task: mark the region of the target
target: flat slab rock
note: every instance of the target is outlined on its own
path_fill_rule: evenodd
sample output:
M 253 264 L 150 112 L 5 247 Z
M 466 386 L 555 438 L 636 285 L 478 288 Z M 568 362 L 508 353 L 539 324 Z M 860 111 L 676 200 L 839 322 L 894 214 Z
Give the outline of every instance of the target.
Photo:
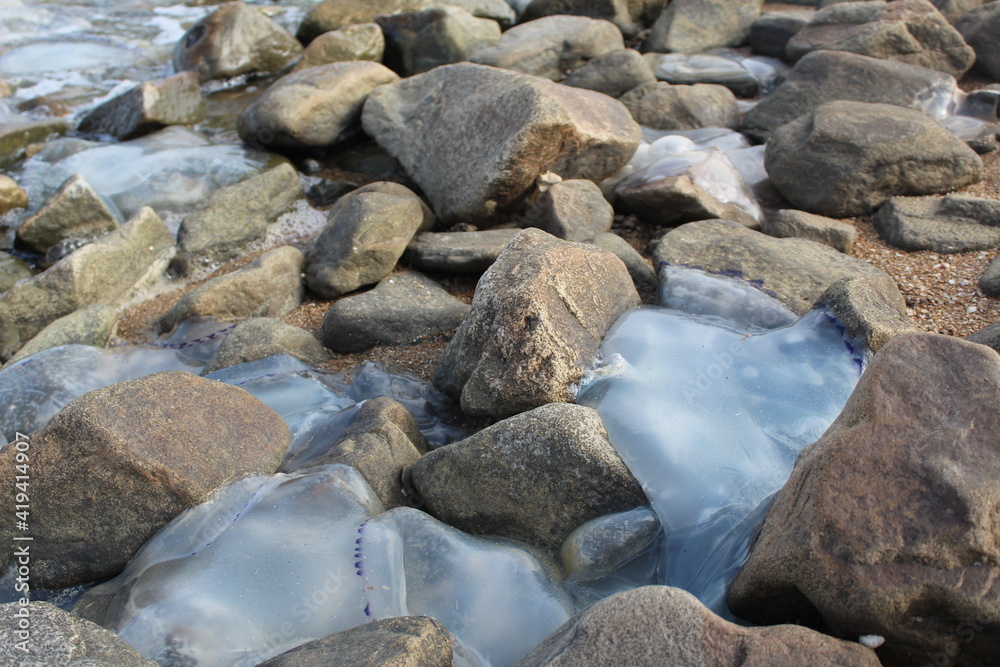
M 990 249 L 1000 246 L 1000 202 L 970 197 L 949 195 L 945 197 L 895 197 L 886 202 L 871 219 L 879 236 L 891 245 L 909 251 L 929 250 L 944 254 Z
M 410 266 L 421 271 L 481 274 L 493 264 L 507 245 L 522 230 L 518 229 L 496 229 L 490 230 L 463 232 L 424 232 L 416 235 L 407 247 L 403 258 Z
M 403 345 L 414 343 L 425 336 L 450 331 L 458 327 L 470 310 L 470 306 L 447 292 L 440 284 L 416 272 L 404 271 L 394 273 L 380 281 L 375 288 L 361 294 L 340 299 L 330 308 L 323 323 L 322 334 L 323 344 L 330 349 L 342 353 L 359 352 L 378 344 Z
M 850 277 L 865 277 L 874 282 L 900 312 L 905 313 L 905 305 L 897 286 L 890 276 L 864 261 L 848 256 L 820 243 L 798 238 L 777 239 L 752 230 L 734 221 L 709 220 L 684 224 L 665 235 L 654 252 L 654 263 L 696 266 L 715 273 L 732 273 L 752 282 L 759 282 L 761 287 L 776 294 L 783 303 L 799 314 L 805 314 L 828 287 L 840 279 Z

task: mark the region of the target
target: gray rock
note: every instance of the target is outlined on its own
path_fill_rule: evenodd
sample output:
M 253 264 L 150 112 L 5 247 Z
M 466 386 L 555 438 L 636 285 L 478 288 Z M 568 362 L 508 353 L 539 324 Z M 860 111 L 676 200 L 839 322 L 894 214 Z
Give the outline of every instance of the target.
M 518 667 L 568 667 L 572 665 L 628 665 L 636 667 L 654 667 L 662 665 L 711 665 L 717 667 L 750 667 L 754 666 L 793 667 L 804 665 L 831 667 L 877 667 L 881 664 L 873 651 L 856 643 L 839 640 L 797 625 L 755 628 L 736 625 L 716 616 L 691 594 L 680 589 L 663 586 L 647 586 L 608 597 L 578 613 L 523 659 Z
M 566 178 L 604 179 L 628 162 L 637 147 L 641 132 L 620 102 L 598 93 L 560 85 L 541 79 L 481 65 L 459 64 L 445 66 L 375 90 L 366 102 L 362 119 L 365 131 L 400 162 L 426 195 L 442 222 L 477 222 L 516 208 L 532 189 L 538 176 L 551 170 Z M 461 164 L 461 175 L 452 167 Z
M 878 283 L 867 278 L 858 277 L 839 280 L 826 289 L 816 302 L 816 307 L 827 307 L 832 311 L 851 338 L 862 340 L 873 353 L 877 351 L 890 340 L 901 334 L 916 332 L 917 328 L 906 315 L 905 310 L 901 311 L 895 294 L 883 292 Z
M 567 73 L 593 58 L 625 48 L 621 31 L 611 22 L 579 16 L 558 15 L 538 19 L 517 25 L 504 33 L 496 44 L 474 53 L 468 58 L 472 62 L 512 70 L 557 81 L 564 79 Z
M 894 196 L 943 193 L 978 181 L 982 176 L 982 161 L 966 144 L 921 112 L 892 105 L 839 101 L 823 104 L 810 113 L 776 130 L 766 148 L 765 166 L 773 184 L 796 208 L 836 218 L 865 214 Z
M 743 121 L 741 131 L 756 139 L 764 141 L 779 127 L 813 111 L 823 103 L 838 100 L 891 104 L 916 109 L 943 116 L 957 87 L 953 77 L 934 70 L 895 61 L 877 59 L 846 52 L 818 51 L 807 55 L 797 62 L 778 87 L 747 113 Z
M 267 252 L 240 270 L 211 279 L 184 295 L 159 321 L 160 330 L 166 333 L 188 319 L 197 316 L 210 316 L 223 321 L 237 321 L 252 317 L 282 317 L 299 306 L 303 297 L 301 274 L 303 263 L 302 253 L 292 246 L 283 246 Z
M 31 584 L 39 588 L 58 588 L 116 576 L 140 547 L 180 512 L 204 501 L 215 488 L 237 476 L 274 473 L 289 443 L 289 430 L 279 415 L 242 389 L 179 371 L 164 371 L 96 390 L 76 398 L 31 437 Z M 13 524 L 0 528 L 3 539 L 2 562 L 11 562 Z M 0 497 L 13 507 L 15 487 L 13 475 L 0 482 Z M 14 447 L 0 449 L 1 464 L 13 470 Z
M 399 183 L 388 181 L 376 181 L 357 188 L 353 192 L 359 193 L 374 192 L 405 197 L 413 200 L 417 202 L 422 212 L 422 219 L 418 231 L 422 232 L 431 230 L 436 226 L 437 220 L 435 214 L 420 197 L 409 188 Z
M 849 223 L 792 209 L 782 209 L 763 222 L 761 231 L 768 235 L 780 238 L 794 237 L 807 239 L 827 245 L 844 253 L 849 253 L 854 243 L 857 233 L 856 229 Z
M 597 235 L 609 231 L 614 221 L 614 209 L 605 198 L 600 188 L 592 181 L 576 179 L 559 182 L 549 187 L 526 212 L 522 227 L 533 227 L 541 229 L 559 238 L 571 241 L 586 242 L 592 241 Z
M 445 7 L 457 7 L 466 11 L 477 17 L 491 19 L 498 22 L 504 28 L 509 27 L 514 21 L 514 9 L 504 0 L 323 0 L 312 8 L 299 27 L 297 34 L 298 39 L 307 44 L 322 34 L 351 24 L 368 23 L 373 22 L 377 16 Z
M 616 255 L 625 265 L 638 292 L 644 296 L 655 295 L 658 287 L 658 281 L 656 272 L 651 266 L 649 261 L 645 258 L 625 240 L 616 234 L 608 232 L 609 233 L 600 234 L 592 240 L 593 244 Z
M 774 292 L 783 303 L 799 315 L 805 314 L 826 289 L 842 278 L 861 277 L 872 281 L 898 311 L 905 314 L 905 304 L 894 281 L 885 273 L 865 261 L 845 255 L 823 244 L 796 238 L 778 239 L 750 230 L 736 222 L 721 220 L 709 220 L 682 225 L 664 236 L 654 252 L 654 265 L 662 264 L 696 266 L 715 273 L 733 272 L 748 280 L 761 282 L 764 289 Z
M 944 198 L 932 197 L 893 197 L 880 207 L 872 219 L 876 230 L 881 238 L 891 245 L 909 251 L 929 250 L 944 254 L 990 249 L 1000 246 L 1000 203 L 991 200 L 949 196 Z
M 310 365 L 321 365 L 330 359 L 330 354 L 312 334 L 302 328 L 286 324 L 277 319 L 266 317 L 256 317 L 245 320 L 228 334 L 202 371 L 202 376 L 223 368 L 280 354 L 290 355 Z
M 309 466 L 341 463 L 353 466 L 361 473 L 387 510 L 396 507 L 410 505 L 413 501 L 403 487 L 402 476 L 404 468 L 417 462 L 428 450 L 428 445 L 413 418 L 403 405 L 392 398 L 384 396 L 363 402 L 351 424 L 340 439 L 326 452 L 308 464 Z
M 804 28 L 811 18 L 814 12 L 809 10 L 766 11 L 751 24 L 750 37 L 750 44 L 753 52 L 762 55 L 779 58 L 786 58 L 786 46 L 791 37 Z
M 634 36 L 639 30 L 631 7 L 634 3 L 627 0 L 576 0 L 569 2 L 562 0 L 528 0 L 518 18 L 521 23 L 548 16 L 557 15 L 573 15 L 606 20 L 615 24 L 625 36 Z
M 79 173 L 68 178 L 42 205 L 36 213 L 22 222 L 17 231 L 18 240 L 42 254 L 67 239 L 93 240 L 115 229 L 121 217 L 116 207 L 98 194 Z
M 155 667 L 156 663 L 141 656 L 126 642 L 113 633 L 96 624 L 68 613 L 47 602 L 34 601 L 23 605 L 18 602 L 0 605 L 0 662 L 11 665 L 61 665 L 67 667 Z
M 178 244 L 186 262 L 204 263 L 215 262 L 236 257 L 250 244 L 264 238 L 268 224 L 274 221 L 305 194 L 300 182 L 298 172 L 288 162 L 280 162 L 277 166 L 249 177 L 237 183 L 213 192 L 206 201 L 183 219 L 178 234 Z
M 324 667 L 335 664 L 341 667 L 451 667 L 453 663 L 453 649 L 454 637 L 435 619 L 424 616 L 406 616 L 375 621 L 304 644 L 262 663 L 257 667 Z
M 87 134 L 109 135 L 119 140 L 131 139 L 168 125 L 195 125 L 205 117 L 205 105 L 197 76 L 187 71 L 163 79 L 146 81 L 93 109 L 82 118 L 77 128 L 79 132 Z
M 0 175 L 0 215 L 19 208 L 25 208 L 29 205 L 27 195 L 17 182 L 5 175 Z
M 987 346 L 992 348 L 1000 353 L 1000 322 L 996 322 L 981 329 L 966 337 L 968 341 Z
M 6 167 L 24 157 L 26 148 L 30 145 L 44 142 L 52 138 L 63 134 L 69 130 L 69 125 L 66 120 L 59 118 L 51 118 L 37 121 L 26 120 L 18 122 L 5 121 L 0 127 L 0 168 Z
M 561 241 L 539 230 L 527 229 L 517 235 L 478 282 L 471 310 L 444 353 L 432 380 L 437 387 L 461 401 L 462 408 L 468 415 L 502 418 L 549 403 L 573 400 L 573 383 L 577 382 L 593 358 L 606 332 L 619 316 L 640 302 L 624 263 L 612 254 L 594 247 Z
M 794 62 L 811 51 L 822 50 L 846 51 L 878 58 L 895 60 L 944 72 L 959 77 L 971 67 L 975 59 L 975 54 L 962 37 L 928 0 L 876 0 L 869 2 L 840 3 L 818 11 L 806 27 L 791 38 L 786 47 L 787 57 Z
M 752 24 L 759 16 L 764 0 L 671 0 L 657 20 L 645 44 L 645 51 L 666 52 L 699 53 L 717 47 L 739 46 L 747 42 Z
M 995 37 L 1000 27 L 1000 6 L 994 2 L 990 2 L 980 7 L 974 8 L 964 14 L 955 22 L 955 26 L 969 46 L 975 51 L 976 58 L 975 64 L 976 69 L 986 74 L 994 80 L 1000 79 L 1000 48 Z
M 741 122 L 735 95 L 724 86 L 712 84 L 674 85 L 663 82 L 656 82 L 637 87 L 619 98 L 640 125 L 659 130 L 685 130 L 712 127 L 738 128 Z
M 0 251 L 0 293 L 5 292 L 21 280 L 29 279 L 34 275 L 27 263 L 20 259 L 5 252 Z
M 5 367 L 34 354 L 53 347 L 71 344 L 89 345 L 103 348 L 114 330 L 119 316 L 119 308 L 97 304 L 82 308 L 51 323 L 44 328 L 7 361 Z
M 437 283 L 420 274 L 407 271 L 392 274 L 385 278 L 372 290 L 337 301 L 328 311 L 323 324 L 322 339 L 325 346 L 337 352 L 348 353 L 360 352 L 376 345 L 405 345 L 414 343 L 426 336 L 453 330 L 459 326 L 469 311 L 469 305 L 451 295 Z
M 307 68 L 336 62 L 365 61 L 381 62 L 385 51 L 385 39 L 381 28 L 375 22 L 349 25 L 321 34 L 306 47 L 300 60 L 293 69 L 293 73 Z
M 17 284 L 0 296 L 0 360 L 5 361 L 25 343 L 53 321 L 91 304 L 113 305 L 126 301 L 131 292 L 161 276 L 174 253 L 173 238 L 166 226 L 151 209 L 143 207 L 135 217 L 114 231 L 78 250 L 35 277 Z
M 224 3 L 215 11 L 191 26 L 177 44 L 173 54 L 173 64 L 176 71 L 192 70 L 202 82 L 214 79 L 224 79 L 245 74 L 263 74 L 281 72 L 302 54 L 303 47 L 296 39 L 257 8 L 240 2 Z
M 434 233 L 428 232 L 417 234 L 409 244 L 402 258 L 411 266 L 421 271 L 449 273 L 464 273 L 481 274 L 495 262 L 511 239 L 519 233 L 520 229 L 496 229 L 483 231 Z
M 423 221 L 425 215 L 416 196 L 363 190 L 359 189 L 341 198 L 329 212 L 327 224 L 307 251 L 305 265 L 305 280 L 309 289 L 324 298 L 335 298 L 361 287 L 375 283 L 389 275 Z
M 386 36 L 387 46 L 385 62 L 396 70 L 408 75 L 424 72 L 443 65 L 464 61 L 473 53 L 493 45 L 501 38 L 500 26 L 496 21 L 475 17 L 467 11 L 454 7 L 439 8 L 377 17 L 377 21 Z
M 738 616 L 759 624 L 794 622 L 824 629 L 850 640 L 871 632 L 886 638 L 877 653 L 885 665 L 987 665 L 1000 650 L 1000 635 L 986 629 L 1000 624 L 996 585 L 998 555 L 993 513 L 1000 486 L 1000 464 L 995 435 L 1000 426 L 1000 414 L 993 408 L 1000 397 L 1000 356 L 991 349 L 949 336 L 917 332 L 896 337 L 875 355 L 841 413 L 821 438 L 801 452 L 789 479 L 770 507 L 747 561 L 728 590 L 729 608 Z
M 263 145 L 273 150 L 294 151 L 327 149 L 356 137 L 361 133 L 361 112 L 369 93 L 378 86 L 398 81 L 399 77 L 385 66 L 375 62 L 358 61 L 333 63 L 309 68 L 281 78 L 240 114 L 237 120 L 237 129 L 242 139 L 250 145 Z
M 587 89 L 603 93 L 612 97 L 620 97 L 634 88 L 655 82 L 656 78 L 646 60 L 633 48 L 608 53 L 592 59 L 571 71 L 561 83 L 565 85 Z
M 931 0 L 931 2 L 941 13 L 947 20 L 953 24 L 962 16 L 966 13 L 983 6 L 987 0 Z
M 979 287 L 986 295 L 995 298 L 1000 298 L 1000 259 L 994 258 L 987 267 L 979 281 Z
M 754 229 L 759 228 L 763 214 L 752 189 L 720 148 L 712 148 L 707 151 L 688 153 L 660 163 L 643 172 L 639 172 L 620 181 L 613 190 L 616 209 L 624 213 L 636 215 L 649 225 L 673 225 L 685 222 L 717 218 L 734 220 Z
M 589 407 L 555 402 L 501 421 L 459 442 L 435 449 L 411 466 L 406 473 L 426 511 L 449 524 L 470 533 L 496 535 L 518 539 L 542 548 L 557 549 L 575 528 L 586 521 L 613 512 L 626 510 L 648 503 L 641 488 L 609 442 L 599 414 Z

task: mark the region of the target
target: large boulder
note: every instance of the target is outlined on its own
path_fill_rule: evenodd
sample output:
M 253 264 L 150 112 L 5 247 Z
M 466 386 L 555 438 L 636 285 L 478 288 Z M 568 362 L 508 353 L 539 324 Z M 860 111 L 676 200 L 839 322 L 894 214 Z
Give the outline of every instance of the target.
M 277 166 L 250 176 L 234 184 L 215 191 L 183 219 L 178 232 L 178 243 L 185 264 L 202 264 L 235 258 L 243 252 L 247 245 L 264 238 L 268 226 L 305 195 L 296 169 L 288 162 L 280 162 Z
M 877 651 L 884 664 L 991 665 L 1000 650 L 1000 553 L 996 507 L 1000 499 L 1000 452 L 996 445 L 1000 414 L 994 409 L 1000 399 L 1000 356 L 992 349 L 948 336 L 923 333 L 898 336 L 876 354 L 838 418 L 817 442 L 803 450 L 786 485 L 775 497 L 748 559 L 729 590 L 729 606 L 736 615 L 756 623 L 799 622 L 849 639 L 873 633 L 886 639 Z
M 301 277 L 303 258 L 302 252 L 292 246 L 281 246 L 264 254 L 240 270 L 214 278 L 200 285 L 183 296 L 160 320 L 160 331 L 169 331 L 191 317 L 212 317 L 224 321 L 237 321 L 252 317 L 282 317 L 298 307 L 302 300 L 304 292 Z
M 176 45 L 173 56 L 173 64 L 176 71 L 190 70 L 195 72 L 200 81 L 229 78 L 245 74 L 263 74 L 279 72 L 289 66 L 303 51 L 302 45 L 291 35 L 257 8 L 239 1 L 222 4 L 217 10 L 191 26 Z
M 29 280 L 19 282 L 0 296 L 0 360 L 5 360 L 52 321 L 92 304 L 112 305 L 126 300 L 131 291 L 162 274 L 174 252 L 173 237 L 163 221 L 149 208 L 144 208 L 130 221 L 96 241 L 85 246 Z
M 639 304 L 639 298 L 624 264 L 612 253 L 593 247 L 559 240 L 540 230 L 527 229 L 515 237 L 478 283 L 471 310 L 443 355 L 434 376 L 434 384 L 460 401 L 465 413 L 499 419 L 552 402 L 564 402 L 574 399 L 574 385 L 592 361 L 607 330 L 621 314 Z
M 379 16 L 446 7 L 456 7 L 464 10 L 477 17 L 495 20 L 504 27 L 508 27 L 514 22 L 514 9 L 504 0 L 322 0 L 311 9 L 298 28 L 297 36 L 305 45 L 323 34 L 352 24 L 371 23 Z
M 277 151 L 294 151 L 327 149 L 356 137 L 361 133 L 361 115 L 363 106 L 370 92 L 380 85 L 396 82 L 400 77 L 380 63 L 365 61 L 339 62 L 309 68 L 281 78 L 240 114 L 237 120 L 237 128 L 241 138 L 250 145 L 262 145 Z
M 141 546 L 180 512 L 204 501 L 215 488 L 237 476 L 274 473 L 289 443 L 289 430 L 279 415 L 244 390 L 179 371 L 165 371 L 95 390 L 72 401 L 43 427 L 31 434 L 28 446 L 31 476 L 31 584 L 40 588 L 59 588 L 117 575 Z M 13 508 L 16 489 L 13 474 L 0 481 L 0 496 Z M 13 522 L 0 528 L 3 540 L 2 562 L 11 562 Z M 0 463 L 8 470 L 14 470 L 17 445 L 0 449 Z
M 739 128 L 740 116 L 735 95 L 724 86 L 712 84 L 674 85 L 663 82 L 653 82 L 634 88 L 619 99 L 629 110 L 633 117 L 640 125 L 659 130 L 688 130 L 712 127 Z
M 327 224 L 306 252 L 305 269 L 305 281 L 310 290 L 325 298 L 335 298 L 364 286 L 374 284 L 389 275 L 411 240 L 424 223 L 424 211 L 421 200 L 404 186 L 394 184 L 393 191 L 373 191 L 362 188 L 342 197 L 329 211 Z
M 452 667 L 455 637 L 436 620 L 427 616 L 406 616 L 374 621 L 306 643 L 259 664 L 258 667 L 324 667 L 335 664 L 341 667 Z
M 813 51 L 822 50 L 847 51 L 873 57 L 900 61 L 944 72 L 959 77 L 971 67 L 975 59 L 975 54 L 962 37 L 928 0 L 877 1 L 840 3 L 818 11 L 806 27 L 791 38 L 786 47 L 787 58 L 794 61 Z
M 546 80 L 475 64 L 456 64 L 442 67 L 375 90 L 365 104 L 363 119 L 364 130 L 400 162 L 427 196 L 433 209 L 444 222 L 481 221 L 516 207 L 533 190 L 537 176 L 552 170 L 565 178 L 602 180 L 624 166 L 638 147 L 641 131 L 622 104 L 600 93 L 559 85 Z
M 611 445 L 599 414 L 593 408 L 556 402 L 503 420 L 461 441 L 436 449 L 420 458 L 406 473 L 423 508 L 439 519 L 466 532 L 511 537 L 546 549 L 558 549 L 569 534 L 583 522 L 614 512 L 627 510 L 648 503 L 641 487 Z
M 1000 46 L 995 38 L 1000 27 L 1000 5 L 996 2 L 990 2 L 964 14 L 956 21 L 955 26 L 969 45 L 974 49 L 976 57 L 975 67 L 994 80 L 1000 79 Z
M 66 240 L 87 241 L 97 238 L 115 229 L 118 225 L 120 214 L 115 206 L 98 194 L 82 175 L 76 174 L 67 179 L 43 204 L 36 213 L 22 222 L 17 231 L 17 239 L 42 254 Z
M 380 281 L 374 289 L 338 300 L 328 311 L 323 324 L 322 333 L 323 345 L 337 352 L 350 353 L 363 351 L 375 345 L 405 345 L 414 343 L 427 336 L 453 330 L 458 327 L 469 311 L 469 305 L 449 293 L 438 283 L 416 272 L 406 271 L 392 274 Z
M 155 667 L 156 663 L 141 656 L 125 641 L 113 633 L 92 622 L 66 612 L 47 602 L 22 600 L 24 604 L 19 601 L 0 605 L 0 662 L 10 665 L 60 665 L 64 667 Z
M 697 266 L 714 273 L 734 273 L 752 281 L 760 281 L 762 287 L 774 293 L 787 307 L 800 314 L 805 314 L 828 287 L 842 278 L 863 277 L 873 281 L 899 312 L 906 313 L 905 304 L 892 278 L 867 262 L 848 256 L 820 243 L 798 238 L 775 238 L 751 230 L 736 222 L 723 220 L 709 220 L 685 224 L 665 234 L 654 252 L 654 263 L 660 264 Z
M 531 652 L 519 663 L 519 667 L 568 667 L 576 665 L 627 665 L 637 667 L 658 667 L 662 665 L 730 667 L 797 667 L 804 665 L 819 667 L 878 667 L 880 662 L 872 651 L 859 644 L 838 640 L 796 625 L 758 628 L 742 627 L 718 617 L 687 591 L 663 586 L 648 586 L 613 595 L 600 601 L 577 614 Z
M 192 72 L 184 71 L 170 77 L 145 82 L 103 103 L 87 113 L 81 120 L 77 128 L 80 132 L 88 134 L 109 135 L 119 140 L 128 140 L 156 130 L 168 125 L 193 125 L 204 119 L 205 105 L 197 76 Z
M 957 86 L 954 78 L 949 75 L 915 65 L 839 51 L 815 51 L 799 60 L 777 88 L 747 113 L 743 121 L 742 132 L 764 141 L 779 127 L 815 110 L 821 104 L 837 100 L 892 104 L 924 111 L 936 118 L 943 118 L 947 113 Z
M 698 53 L 719 47 L 739 46 L 747 42 L 753 22 L 759 17 L 764 0 L 671 0 L 656 21 L 645 43 L 645 50 L 655 52 L 671 52 Z
M 812 112 L 776 130 L 766 148 L 765 166 L 773 184 L 795 206 L 807 211 L 836 218 L 865 214 L 895 195 L 922 195 L 946 192 L 979 181 L 982 176 L 982 162 L 978 155 L 962 141 L 921 112 L 892 105 L 837 101 L 821 105 Z
M 573 69 L 594 58 L 624 48 L 624 43 L 621 31 L 610 22 L 578 16 L 559 15 L 541 18 L 521 24 L 505 32 L 497 43 L 473 53 L 469 58 L 471 62 L 507 69 L 560 81 Z

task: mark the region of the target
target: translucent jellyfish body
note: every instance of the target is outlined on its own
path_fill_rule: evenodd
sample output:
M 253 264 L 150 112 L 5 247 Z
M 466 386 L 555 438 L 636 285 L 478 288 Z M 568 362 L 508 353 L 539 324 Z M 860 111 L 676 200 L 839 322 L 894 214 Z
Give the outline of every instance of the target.
M 726 278 L 695 274 L 696 282 L 716 282 L 713 299 L 677 298 L 673 305 L 692 309 L 699 315 L 666 308 L 640 308 L 624 315 L 607 335 L 599 353 L 617 370 L 613 373 L 595 373 L 593 382 L 583 382 L 578 402 L 598 409 L 619 454 L 642 484 L 666 532 L 661 570 L 663 583 L 690 590 L 719 612 L 725 613 L 722 594 L 728 579 L 738 566 L 756 523 L 746 518 L 785 483 L 799 451 L 819 437 L 839 413 L 860 376 L 862 360 L 835 320 L 823 310 L 814 310 L 794 323 L 781 327 L 779 303 L 761 318 L 744 309 L 748 287 Z M 731 553 L 728 559 L 712 555 L 717 549 Z
M 546 555 L 531 552 L 515 543 L 468 536 L 417 510 L 402 508 L 386 513 L 359 473 L 349 466 L 336 464 L 305 469 L 294 474 L 247 478 L 222 489 L 212 500 L 183 513 L 146 544 L 120 576 L 87 592 L 80 606 L 107 604 L 104 625 L 121 636 L 145 656 L 165 664 L 206 665 L 251 665 L 311 640 L 379 619 L 403 615 L 431 615 L 458 637 L 458 650 L 467 664 L 512 665 L 572 615 L 572 608 L 553 561 Z

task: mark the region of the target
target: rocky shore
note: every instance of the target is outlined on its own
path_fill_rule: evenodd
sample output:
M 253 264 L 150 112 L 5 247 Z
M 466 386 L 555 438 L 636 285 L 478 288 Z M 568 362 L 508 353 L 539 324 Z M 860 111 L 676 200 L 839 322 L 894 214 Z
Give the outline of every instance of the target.
M 131 0 L 102 7 L 16 0 L 0 17 L 0 467 L 0 627 L 0 661 L 12 664 L 131 665 L 992 665 L 1000 653 L 998 400 L 1000 396 L 1000 49 L 1000 3 L 977 0 L 573 0 L 291 0 L 275 3 Z

